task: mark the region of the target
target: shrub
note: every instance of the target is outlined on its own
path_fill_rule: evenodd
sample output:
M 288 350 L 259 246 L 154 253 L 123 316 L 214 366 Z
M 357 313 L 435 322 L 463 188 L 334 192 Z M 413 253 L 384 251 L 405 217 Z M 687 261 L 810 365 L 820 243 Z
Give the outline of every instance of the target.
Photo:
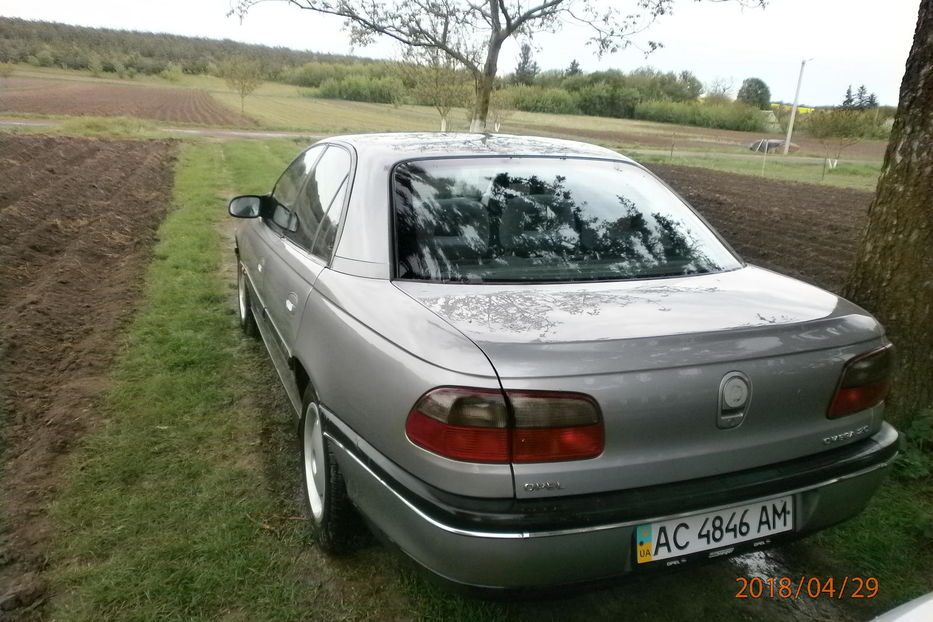
M 281 76 L 281 80 L 289 84 L 309 88 L 318 88 L 325 82 L 329 80 L 341 81 L 351 76 L 361 76 L 369 78 L 390 78 L 396 76 L 396 72 L 390 63 L 364 63 L 360 62 L 349 63 L 312 62 L 294 68 L 287 71 Z
M 162 78 L 172 82 L 177 82 L 181 80 L 183 73 L 181 66 L 175 63 L 170 62 L 159 74 Z
M 329 63 L 309 63 L 293 69 L 284 76 L 284 79 L 287 83 L 302 87 L 315 88 L 320 87 L 326 80 L 341 80 L 349 74 L 348 65 L 340 65 Z
M 614 86 L 605 82 L 600 82 L 577 89 L 576 95 L 581 112 L 588 115 L 627 118 L 632 118 L 635 108 L 641 97 L 638 91 L 632 88 Z
M 379 103 L 394 103 L 398 101 L 404 92 L 404 86 L 400 79 L 390 77 L 374 78 L 361 75 L 349 75 L 341 79 L 330 78 L 322 82 L 317 92 L 317 96 L 323 98 Z
M 50 67 L 54 64 L 55 60 L 53 55 L 50 50 L 46 49 L 42 49 L 35 56 L 37 65 L 43 67 Z
M 511 102 L 514 108 L 521 111 L 560 114 L 579 114 L 580 110 L 576 95 L 560 88 L 544 88 L 525 86 L 515 86 L 508 88 L 504 94 Z
M 635 107 L 634 118 L 638 119 L 703 127 L 744 131 L 764 131 L 764 119 L 754 108 L 739 104 L 710 104 L 667 102 L 642 102 Z

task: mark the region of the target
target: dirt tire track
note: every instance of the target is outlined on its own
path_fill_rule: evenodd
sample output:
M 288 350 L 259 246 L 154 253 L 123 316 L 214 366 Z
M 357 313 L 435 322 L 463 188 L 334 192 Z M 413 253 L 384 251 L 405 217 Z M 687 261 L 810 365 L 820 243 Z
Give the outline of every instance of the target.
M 107 374 L 120 341 L 118 337 L 134 311 L 158 227 L 170 203 L 175 145 L 168 141 L 112 141 L 0 134 L 0 179 L 10 179 L 14 171 L 29 181 L 3 196 L 8 206 L 0 211 L 0 411 L 2 418 L 2 486 L 0 490 L 0 619 L 39 619 L 46 586 L 42 577 L 47 542 L 52 528 L 46 517 L 47 505 L 56 492 L 65 457 L 77 439 L 99 418 L 93 407 L 98 395 L 108 385 Z M 51 159 L 57 163 L 53 167 L 44 166 Z

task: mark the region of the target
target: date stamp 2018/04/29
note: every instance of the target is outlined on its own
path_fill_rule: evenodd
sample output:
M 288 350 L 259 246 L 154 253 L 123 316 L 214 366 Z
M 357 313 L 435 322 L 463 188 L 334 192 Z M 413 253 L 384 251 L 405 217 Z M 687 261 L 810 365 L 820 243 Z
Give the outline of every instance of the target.
M 739 587 L 735 597 L 756 599 L 767 598 L 793 599 L 808 598 L 833 598 L 837 599 L 850 598 L 874 598 L 878 593 L 880 586 L 877 577 L 843 577 L 839 579 L 832 577 L 819 577 L 803 575 L 799 577 L 736 577 Z

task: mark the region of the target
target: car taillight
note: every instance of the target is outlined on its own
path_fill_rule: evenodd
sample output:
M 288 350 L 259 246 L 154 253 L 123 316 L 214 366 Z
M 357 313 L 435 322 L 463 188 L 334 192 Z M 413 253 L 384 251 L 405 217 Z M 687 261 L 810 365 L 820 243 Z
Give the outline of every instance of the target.
M 839 384 L 827 412 L 827 418 L 837 418 L 856 413 L 880 404 L 889 392 L 893 367 L 893 347 L 889 345 L 874 351 L 853 358 L 845 364 Z
M 440 455 L 458 460 L 493 463 L 508 462 L 510 457 L 507 407 L 502 392 L 476 389 L 450 388 L 440 388 L 425 394 L 415 405 L 409 414 L 406 424 L 406 434 L 413 443 Z
M 522 463 L 582 459 L 595 457 L 602 453 L 604 445 L 604 435 L 602 422 L 596 402 L 583 394 L 547 392 L 518 392 L 506 391 L 514 413 L 514 427 L 512 435 L 512 461 Z
M 406 434 L 414 444 L 450 459 L 484 463 L 541 462 L 585 459 L 595 457 L 602 453 L 604 445 L 603 425 L 598 407 L 593 399 L 583 394 L 541 391 L 508 391 L 504 394 L 498 391 L 466 388 L 438 388 L 429 392 L 419 399 L 409 414 L 406 424 Z

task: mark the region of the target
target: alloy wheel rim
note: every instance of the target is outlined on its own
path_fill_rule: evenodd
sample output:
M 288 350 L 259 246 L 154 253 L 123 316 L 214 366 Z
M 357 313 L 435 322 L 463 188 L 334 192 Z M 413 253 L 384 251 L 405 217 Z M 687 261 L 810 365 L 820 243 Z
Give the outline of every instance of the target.
M 324 446 L 319 414 L 316 404 L 311 403 L 308 407 L 305 416 L 302 436 L 303 440 L 303 463 L 307 496 L 313 517 L 316 522 L 320 522 L 323 512 L 323 507 L 325 492 L 324 453 Z

